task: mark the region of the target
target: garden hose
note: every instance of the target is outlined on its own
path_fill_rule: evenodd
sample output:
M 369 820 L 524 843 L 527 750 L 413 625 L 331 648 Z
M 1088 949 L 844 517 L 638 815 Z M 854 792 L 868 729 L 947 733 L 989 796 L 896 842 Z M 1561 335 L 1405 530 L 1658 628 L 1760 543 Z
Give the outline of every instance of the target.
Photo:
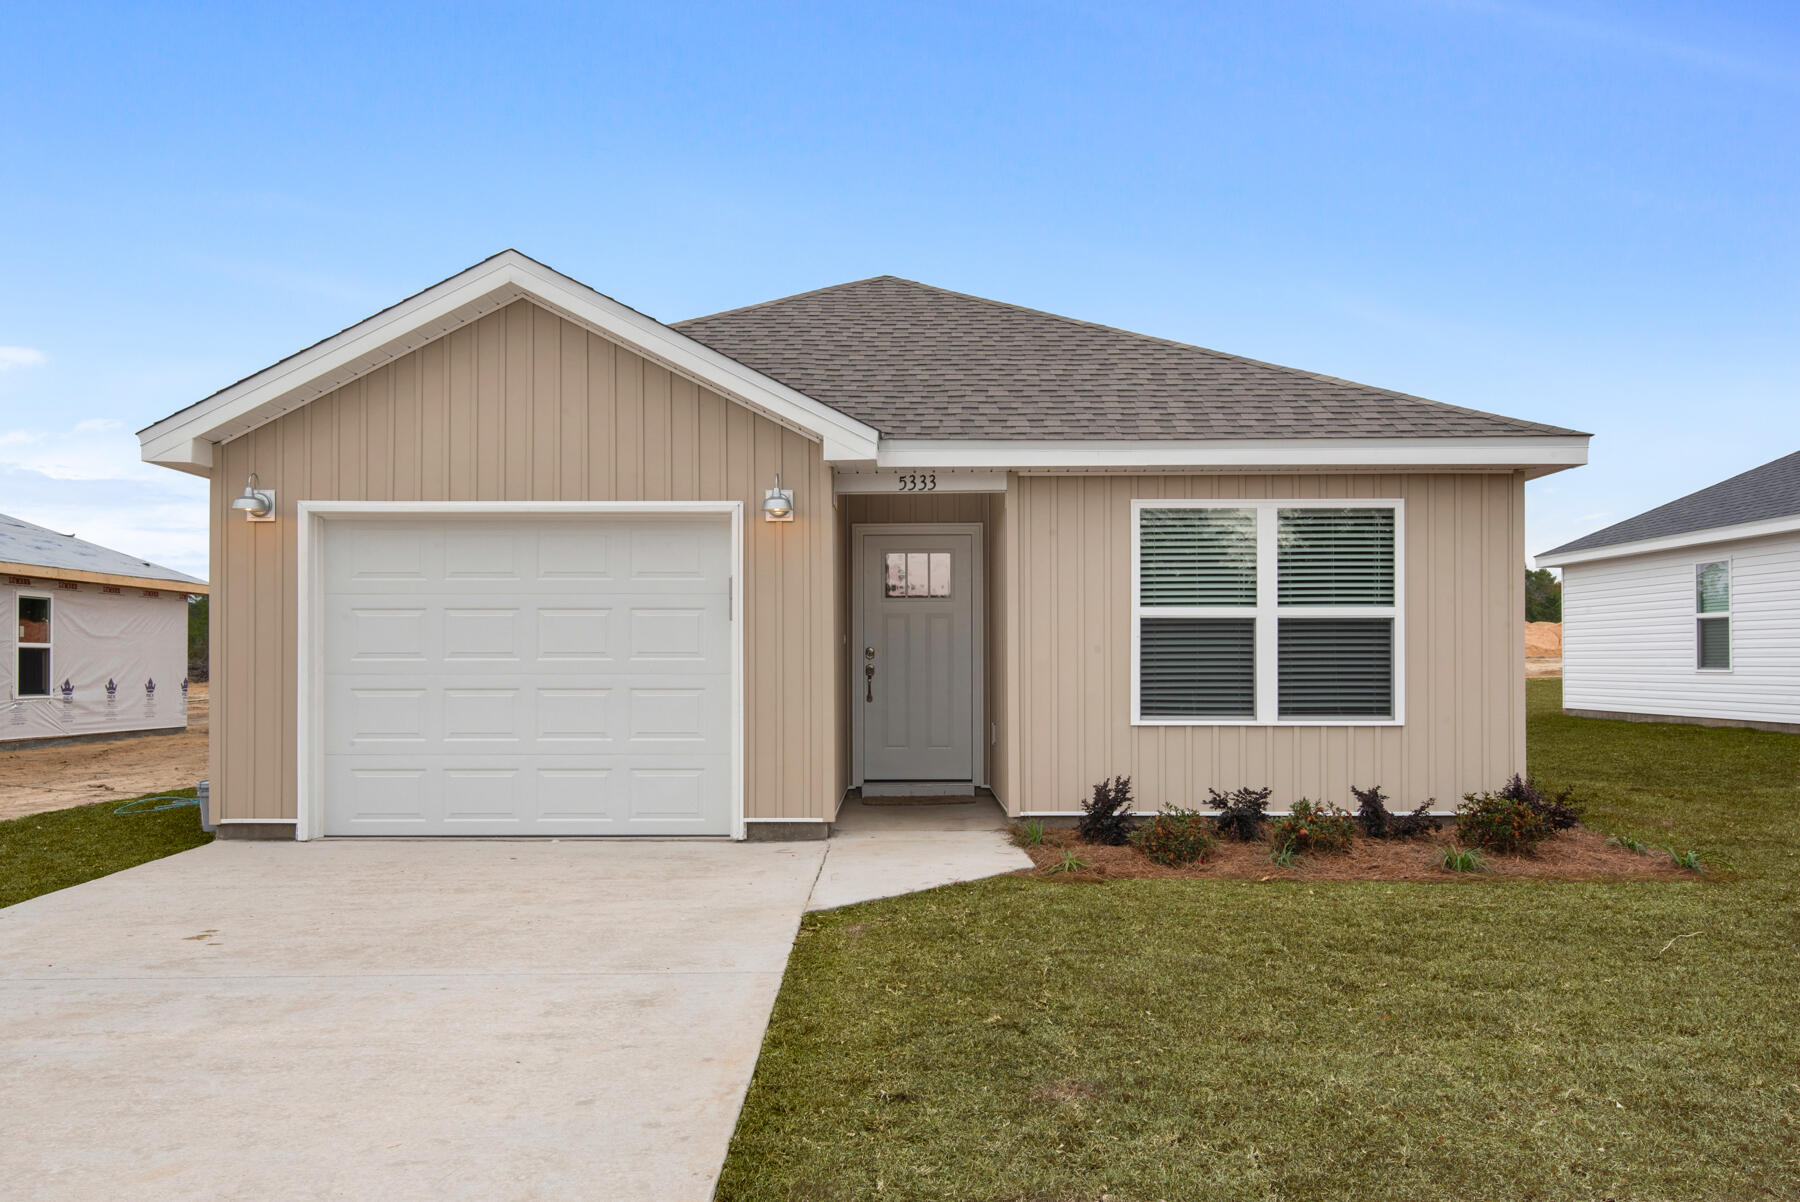
M 158 812 L 186 806 L 199 806 L 199 798 L 167 795 L 143 797 L 127 803 L 114 810 L 115 815 L 143 814 Z M 141 808 L 152 802 L 161 802 L 166 804 L 157 805 Z

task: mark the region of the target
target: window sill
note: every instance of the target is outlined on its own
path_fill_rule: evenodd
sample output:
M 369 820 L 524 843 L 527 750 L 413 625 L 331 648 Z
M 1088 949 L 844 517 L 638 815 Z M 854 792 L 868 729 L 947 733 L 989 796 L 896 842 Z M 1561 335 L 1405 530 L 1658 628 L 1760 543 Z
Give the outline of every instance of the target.
M 1284 719 L 1265 721 L 1252 718 L 1235 719 L 1229 718 L 1140 718 L 1131 720 L 1132 727 L 1238 727 L 1299 728 L 1380 727 L 1401 727 L 1405 725 L 1403 718 L 1374 718 Z

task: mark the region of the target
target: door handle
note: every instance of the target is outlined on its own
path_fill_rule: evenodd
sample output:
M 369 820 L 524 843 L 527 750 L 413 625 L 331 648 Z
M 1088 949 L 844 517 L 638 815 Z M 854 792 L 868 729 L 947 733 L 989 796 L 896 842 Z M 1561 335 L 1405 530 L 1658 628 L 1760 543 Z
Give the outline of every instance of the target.
M 871 663 L 865 666 L 865 703 L 872 703 L 873 699 L 872 683 L 876 673 L 875 666 Z

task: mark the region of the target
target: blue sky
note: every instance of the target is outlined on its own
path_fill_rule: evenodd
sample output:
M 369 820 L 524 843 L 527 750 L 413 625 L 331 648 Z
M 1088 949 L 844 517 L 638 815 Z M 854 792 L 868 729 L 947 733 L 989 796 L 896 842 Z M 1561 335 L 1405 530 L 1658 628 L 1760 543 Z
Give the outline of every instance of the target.
M 174 15 L 133 6 L 14 6 L 0 21 L 0 279 L 0 510 L 196 572 L 206 571 L 202 481 L 137 462 L 135 429 L 508 245 L 667 321 L 882 272 L 1595 433 L 1590 466 L 1530 486 L 1528 553 L 1800 448 L 1800 17 L 1790 5 L 1337 0 L 1319 4 L 508 7 L 187 5 Z

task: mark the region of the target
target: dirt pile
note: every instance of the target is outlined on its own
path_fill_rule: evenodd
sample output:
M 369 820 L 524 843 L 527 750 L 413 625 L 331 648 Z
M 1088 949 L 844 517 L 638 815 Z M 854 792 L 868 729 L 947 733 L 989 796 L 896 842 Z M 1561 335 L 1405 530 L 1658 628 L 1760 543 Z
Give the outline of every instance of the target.
M 1561 622 L 1527 622 L 1525 628 L 1525 654 L 1528 659 L 1555 659 L 1563 656 Z

